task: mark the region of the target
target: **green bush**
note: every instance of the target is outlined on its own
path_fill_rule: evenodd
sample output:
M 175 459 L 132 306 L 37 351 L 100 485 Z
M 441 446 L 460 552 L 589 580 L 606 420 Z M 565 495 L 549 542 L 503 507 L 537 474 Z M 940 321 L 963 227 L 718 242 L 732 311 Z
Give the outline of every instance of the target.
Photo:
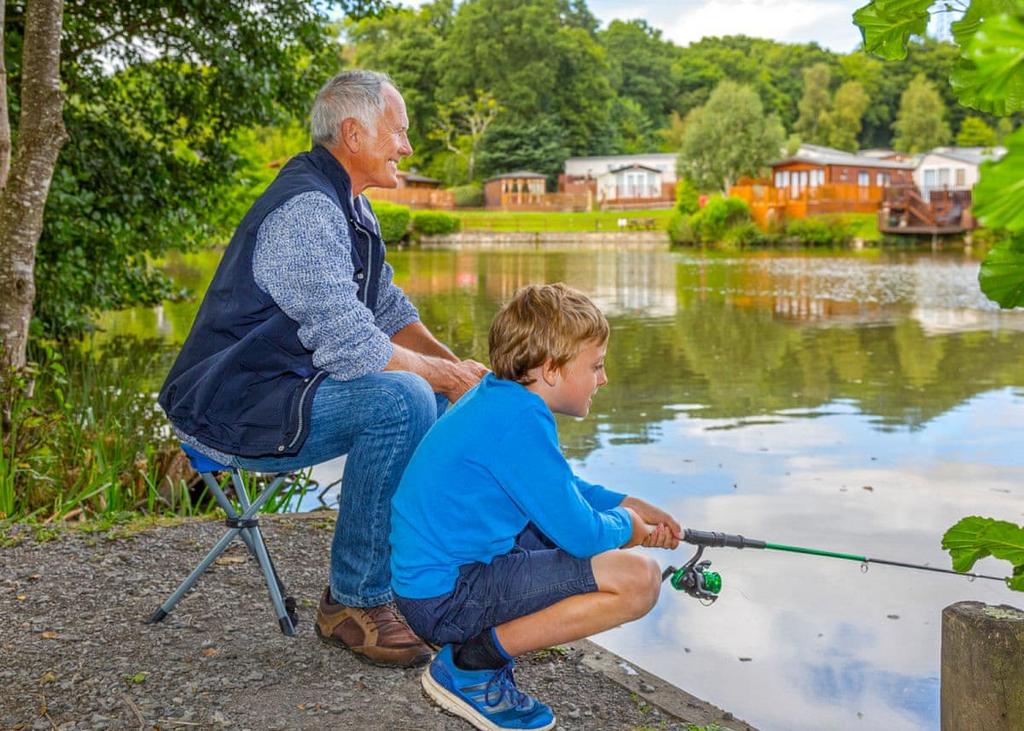
M 698 243 L 689 222 L 690 216 L 683 212 L 678 210 L 673 212 L 668 224 L 668 234 L 673 245 L 693 245 Z
M 697 239 L 702 243 L 707 244 L 720 242 L 730 228 L 753 221 L 749 209 L 744 200 L 734 197 L 727 197 L 715 196 L 708 200 L 705 206 L 690 217 L 689 222 Z
M 411 218 L 410 207 L 382 202 L 373 203 L 373 209 L 380 224 L 382 236 L 386 243 L 395 243 L 402 240 L 408 232 Z
M 676 187 L 676 209 L 685 214 L 692 214 L 698 211 L 699 205 L 699 192 L 693 182 L 685 177 L 683 177 L 678 180 Z
M 441 211 L 419 211 L 412 215 L 412 229 L 415 234 L 429 236 L 450 234 L 459 231 L 461 227 L 461 220 L 455 216 Z
M 852 237 L 852 228 L 850 223 L 837 216 L 810 216 L 803 219 L 794 219 L 787 222 L 786 229 L 786 238 L 806 246 L 821 246 L 844 245 L 849 243 Z
M 454 198 L 455 207 L 483 207 L 484 203 L 484 197 L 482 185 L 477 184 L 469 184 L 451 188 Z
M 751 220 L 734 226 L 726 230 L 722 238 L 722 242 L 729 248 L 745 248 L 764 244 L 769 242 L 768 238 Z

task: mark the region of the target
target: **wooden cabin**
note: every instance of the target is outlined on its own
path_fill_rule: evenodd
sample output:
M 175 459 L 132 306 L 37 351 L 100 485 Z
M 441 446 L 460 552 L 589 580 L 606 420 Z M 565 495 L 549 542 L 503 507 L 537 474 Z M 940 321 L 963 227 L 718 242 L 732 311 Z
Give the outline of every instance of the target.
M 543 201 L 546 188 L 546 175 L 529 171 L 515 171 L 496 176 L 484 181 L 484 199 L 486 208 L 504 208 L 512 206 L 519 207 L 533 203 L 539 203 Z
M 781 223 L 786 219 L 833 213 L 874 213 L 878 211 L 886 189 L 891 186 L 912 184 L 915 165 L 911 160 L 868 156 L 816 145 L 802 145 L 796 153 L 771 165 L 771 179 L 765 182 L 743 181 L 730 189 L 730 194 L 744 199 L 750 207 L 754 219 L 763 227 Z

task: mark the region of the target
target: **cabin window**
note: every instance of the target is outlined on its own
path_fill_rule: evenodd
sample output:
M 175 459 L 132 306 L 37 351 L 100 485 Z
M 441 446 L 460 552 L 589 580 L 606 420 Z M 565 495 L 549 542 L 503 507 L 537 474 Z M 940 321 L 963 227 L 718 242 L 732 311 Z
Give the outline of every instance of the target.
M 966 187 L 966 170 L 963 168 L 957 168 L 955 172 L 955 183 L 958 188 L 962 188 Z
M 936 185 L 936 169 L 926 169 L 924 172 L 924 187 L 929 188 L 934 188 Z
M 938 177 L 939 187 L 948 187 L 950 183 L 950 168 L 940 168 L 938 172 L 939 173 Z
M 887 173 L 876 173 L 876 187 L 887 187 L 890 183 L 890 175 Z
M 868 172 L 864 171 L 860 171 L 858 174 L 858 187 L 868 187 L 870 184 L 870 176 Z

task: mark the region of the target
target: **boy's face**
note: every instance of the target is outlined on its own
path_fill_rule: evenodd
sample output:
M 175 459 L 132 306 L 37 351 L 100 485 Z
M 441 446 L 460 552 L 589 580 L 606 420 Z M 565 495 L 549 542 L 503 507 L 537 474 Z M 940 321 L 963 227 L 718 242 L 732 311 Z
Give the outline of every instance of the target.
M 597 390 L 608 382 L 605 371 L 605 357 L 607 350 L 607 340 L 602 343 L 592 340 L 586 342 L 578 354 L 562 368 L 550 395 L 549 407 L 556 412 L 577 417 L 585 417 L 589 412 L 592 399 Z

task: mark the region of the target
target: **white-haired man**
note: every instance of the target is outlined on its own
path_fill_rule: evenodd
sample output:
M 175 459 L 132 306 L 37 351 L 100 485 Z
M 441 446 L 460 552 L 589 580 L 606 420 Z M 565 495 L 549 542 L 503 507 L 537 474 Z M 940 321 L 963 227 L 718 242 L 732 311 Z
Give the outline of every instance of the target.
M 427 662 L 431 651 L 407 626 L 393 606 L 389 570 L 390 501 L 405 467 L 419 441 L 446 406 L 478 382 L 487 369 L 475 361 L 458 359 L 421 324 L 416 310 L 392 280 L 379 225 L 362 191 L 369 187 L 396 187 L 398 160 L 411 154 L 404 101 L 386 74 L 354 69 L 336 75 L 318 93 L 311 112 L 312 150 L 292 158 L 243 219 L 223 257 L 187 339 L 161 391 L 160 403 L 183 441 L 212 459 L 248 470 L 274 472 L 294 470 L 348 454 L 331 555 L 330 579 L 319 606 L 315 631 L 326 642 L 346 647 L 373 663 L 409 667 Z

